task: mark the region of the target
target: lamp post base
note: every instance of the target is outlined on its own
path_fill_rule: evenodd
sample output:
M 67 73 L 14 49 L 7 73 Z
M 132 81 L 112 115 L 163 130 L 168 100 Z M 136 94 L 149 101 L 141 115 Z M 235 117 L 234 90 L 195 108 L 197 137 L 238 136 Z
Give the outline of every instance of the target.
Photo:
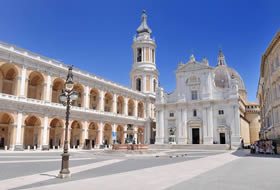
M 71 174 L 69 168 L 69 159 L 70 153 L 69 155 L 68 150 L 66 150 L 62 155 L 62 166 L 60 171 L 58 177 L 63 179 L 66 178 L 70 178 L 71 176 Z
M 58 178 L 64 179 L 67 178 L 71 178 L 71 174 L 70 173 L 68 174 L 63 174 L 59 173 L 58 176 Z

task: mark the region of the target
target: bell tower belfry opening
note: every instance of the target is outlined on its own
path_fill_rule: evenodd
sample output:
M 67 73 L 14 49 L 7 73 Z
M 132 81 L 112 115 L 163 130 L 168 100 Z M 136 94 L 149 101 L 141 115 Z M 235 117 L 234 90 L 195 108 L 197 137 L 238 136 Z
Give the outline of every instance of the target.
M 130 74 L 130 87 L 135 90 L 146 93 L 150 93 L 155 94 L 155 90 L 158 85 L 158 79 L 159 73 L 156 68 L 155 59 L 155 51 L 156 47 L 155 40 L 151 38 L 152 31 L 147 24 L 147 17 L 146 12 L 144 9 L 141 18 L 141 23 L 137 30 L 136 29 L 137 34 L 134 38 L 132 47 L 133 51 L 133 65 Z

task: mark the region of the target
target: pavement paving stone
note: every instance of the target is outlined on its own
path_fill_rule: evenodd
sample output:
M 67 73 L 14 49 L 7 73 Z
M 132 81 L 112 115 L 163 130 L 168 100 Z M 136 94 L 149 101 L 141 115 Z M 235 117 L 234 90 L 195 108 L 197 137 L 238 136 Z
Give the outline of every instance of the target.
M 278 155 L 256 155 L 252 156 L 247 154 L 243 158 L 234 161 L 226 165 L 216 168 L 196 177 L 178 184 L 172 186 L 166 189 L 169 190 L 184 190 L 188 189 L 195 190 L 237 190 L 261 190 L 265 189 L 274 190 L 280 190 L 280 182 L 278 174 L 280 170 L 280 160 Z
M 38 173 L 42 173 L 53 170 L 60 169 L 61 167 L 61 160 L 57 161 L 51 162 L 45 162 L 23 163 L 16 163 L 4 164 L 0 164 L 0 169 L 1 167 L 0 174 L 0 182 L 1 184 L 1 180 L 18 177 L 30 175 Z M 105 159 L 92 159 L 90 160 L 77 160 L 71 161 L 70 159 L 70 167 L 87 164 L 97 162 L 103 161 Z
M 74 173 L 70 179 L 45 178 L 41 181 L 22 186 L 14 189 L 21 189 L 36 188 L 48 189 L 49 185 L 56 184 L 61 188 L 63 184 L 68 185 L 73 182 L 82 183 L 88 183 L 90 179 L 103 183 L 98 179 L 114 179 L 113 176 L 123 179 L 118 176 L 126 176 L 131 173 L 136 177 L 140 175 L 141 171 L 145 172 L 161 171 L 159 168 L 184 163 L 182 166 L 186 167 L 185 164 L 192 166 L 187 162 L 194 160 L 196 164 L 205 158 L 222 154 L 231 154 L 227 151 L 214 151 L 192 150 L 174 150 L 154 151 L 153 149 L 153 153 L 147 153 L 131 152 L 127 153 L 123 152 L 101 151 L 79 151 L 71 152 L 70 163 L 70 167 L 83 166 L 83 169 Z M 278 174 L 280 170 L 280 155 L 261 155 L 263 154 L 251 155 L 247 150 L 237 151 L 232 153 L 236 158 L 240 158 L 213 169 L 207 171 L 192 177 L 183 173 L 181 173 L 189 177 L 178 180 L 177 184 L 171 182 L 167 189 L 169 190 L 173 189 L 210 190 L 246 190 L 258 190 L 265 189 L 274 190 L 279 189 L 280 185 Z M 6 153 L 0 152 L 0 182 L 7 179 L 25 176 L 36 175 L 41 175 L 46 172 L 60 169 L 61 165 L 61 152 L 33 152 Z M 87 164 L 92 164 L 108 160 L 118 159 L 119 157 L 123 160 L 112 164 L 110 163 L 90 169 L 85 168 Z M 22 163 L 2 163 L 6 161 L 22 161 Z M 154 185 L 152 181 L 145 181 L 140 183 L 150 183 Z M 91 158 L 88 160 L 75 160 L 75 159 Z M 136 184 L 137 182 L 130 180 L 128 183 Z M 167 176 L 156 172 L 154 175 Z M 28 160 L 35 161 L 28 163 L 23 163 Z M 38 162 L 36 161 L 44 159 L 44 162 Z M 176 171 L 171 177 L 176 176 Z M 201 163 L 207 168 L 207 164 Z M 73 186 L 73 189 L 77 189 L 77 186 Z M 211 161 L 218 165 L 213 159 Z M 159 187 L 153 189 L 163 189 Z M 157 158 L 155 155 L 161 155 Z M 188 156 L 180 156 L 185 154 Z M 118 189 L 117 185 L 114 189 Z M 166 183 L 163 178 L 163 183 Z M 108 187 L 105 182 L 105 186 Z
M 168 158 L 170 157 L 159 158 L 151 157 L 147 158 L 147 157 L 143 158 L 143 157 L 139 158 L 139 157 L 127 159 L 121 162 L 115 163 L 117 164 L 112 164 L 97 168 L 88 170 L 75 174 L 72 175 L 71 179 L 67 179 L 63 180 L 59 179 L 52 179 L 37 183 L 32 184 L 25 186 L 20 187 L 20 189 L 39 187 L 48 185 L 53 184 L 66 183 L 64 182 L 74 181 L 103 176 L 110 175 L 127 172 L 143 169 L 166 165 L 171 164 L 178 163 L 190 160 L 198 159 L 202 157 L 200 156 L 201 157 L 182 157 Z M 208 155 L 203 155 L 201 156 L 206 157 Z

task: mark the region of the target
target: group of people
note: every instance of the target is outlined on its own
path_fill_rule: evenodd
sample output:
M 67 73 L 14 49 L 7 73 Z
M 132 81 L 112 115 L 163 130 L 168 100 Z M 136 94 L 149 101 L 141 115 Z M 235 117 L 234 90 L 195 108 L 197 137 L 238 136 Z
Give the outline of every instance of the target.
M 276 144 L 271 141 L 257 141 L 253 144 L 251 144 L 251 153 L 255 153 L 272 154 L 276 154 Z

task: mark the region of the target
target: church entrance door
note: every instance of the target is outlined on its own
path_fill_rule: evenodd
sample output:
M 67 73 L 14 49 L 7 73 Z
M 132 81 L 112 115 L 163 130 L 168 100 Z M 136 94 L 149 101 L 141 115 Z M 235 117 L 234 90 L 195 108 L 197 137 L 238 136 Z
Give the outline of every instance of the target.
M 0 148 L 4 148 L 5 143 L 3 142 L 5 142 L 5 138 L 4 137 L 0 137 Z
M 220 144 L 225 144 L 225 133 L 220 133 Z
M 199 128 L 192 128 L 192 144 L 199 144 L 200 137 L 198 136 L 200 136 L 199 133 Z

